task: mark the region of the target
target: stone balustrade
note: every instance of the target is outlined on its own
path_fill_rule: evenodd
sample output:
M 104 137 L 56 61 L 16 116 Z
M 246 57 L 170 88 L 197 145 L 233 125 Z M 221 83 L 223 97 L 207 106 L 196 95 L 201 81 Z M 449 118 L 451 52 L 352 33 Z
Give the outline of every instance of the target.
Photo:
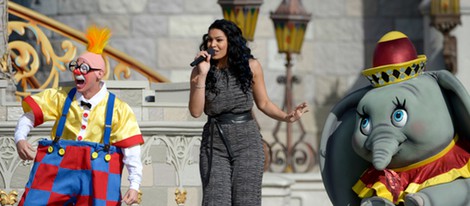
M 189 83 L 174 83 L 150 85 L 145 81 L 106 81 L 109 90 L 128 103 L 134 111 L 146 143 L 142 147 L 142 159 L 144 167 L 141 189 L 143 193 L 141 205 L 175 205 L 196 206 L 200 205 L 202 193 L 198 162 L 202 128 L 206 118 L 195 119 L 190 116 L 187 106 L 189 87 Z M 23 193 L 32 162 L 25 162 L 20 160 L 17 154 L 13 136 L 17 120 L 23 112 L 22 111 L 20 102 L 16 101 L 11 85 L 7 80 L 0 80 L 0 189 L 8 194 L 13 191 L 18 192 L 18 201 Z M 328 200 L 319 176 L 317 172 L 302 174 L 265 173 L 263 181 L 263 206 L 304 206 L 320 200 L 327 205 Z M 39 139 L 49 137 L 49 133 L 52 127 L 52 122 L 46 122 L 31 131 L 29 140 L 34 146 Z M 128 189 L 127 170 L 124 170 L 122 191 Z M 176 204 L 178 199 L 181 204 Z M 61 83 L 65 86 L 69 83 Z

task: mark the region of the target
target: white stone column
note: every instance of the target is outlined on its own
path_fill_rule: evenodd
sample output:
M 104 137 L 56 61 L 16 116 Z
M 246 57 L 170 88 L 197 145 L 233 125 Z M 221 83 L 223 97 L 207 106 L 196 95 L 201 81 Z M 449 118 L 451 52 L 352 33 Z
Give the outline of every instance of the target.
M 1 17 L 0 26 L 0 54 L 4 54 L 7 50 L 8 38 L 7 33 L 8 35 L 7 28 L 8 17 L 7 10 L 7 0 L 0 0 L 0 13 Z
M 458 79 L 462 82 L 468 91 L 470 91 L 470 46 L 469 48 L 470 42 L 469 36 L 470 34 L 470 1 L 466 0 L 460 0 L 461 10 L 461 25 L 457 26 L 454 30 L 453 34 L 457 37 L 457 58 L 458 72 L 456 75 Z
M 15 93 L 16 89 L 12 73 L 10 59 L 8 52 L 8 33 L 7 29 L 8 21 L 7 0 L 0 0 L 0 80 L 8 80 L 3 83 L 6 83 L 5 87 L 0 91 L 4 97 L 1 101 L 0 99 L 0 104 L 5 105 L 5 102 L 11 102 L 16 101 Z
M 457 38 L 457 71 L 456 76 L 463 84 L 467 90 L 470 90 L 470 70 L 467 68 L 470 67 L 470 47 L 465 45 L 470 45 L 470 39 L 467 37 L 470 33 L 470 1 L 462 0 L 460 1 L 461 25 L 459 25 L 450 33 Z M 431 0 L 423 0 L 420 6 L 420 9 L 424 17 L 423 19 L 424 37 L 424 52 L 428 59 L 426 68 L 429 71 L 445 69 L 443 54 L 443 34 L 429 24 L 431 23 L 430 16 L 430 4 Z
M 431 0 L 423 0 L 420 6 L 420 9 L 423 16 L 423 21 L 424 49 L 424 53 L 427 57 L 427 62 L 426 67 L 427 71 L 432 71 L 445 69 L 445 65 L 443 55 L 443 37 L 442 33 L 432 26 L 431 25 L 430 10 L 430 6 Z

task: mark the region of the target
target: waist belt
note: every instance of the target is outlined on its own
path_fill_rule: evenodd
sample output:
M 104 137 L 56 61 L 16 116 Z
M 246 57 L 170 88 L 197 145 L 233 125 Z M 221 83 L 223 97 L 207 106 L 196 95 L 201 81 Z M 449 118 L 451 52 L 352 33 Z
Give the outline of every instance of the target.
M 208 172 L 206 184 L 209 182 L 212 165 L 213 149 L 214 126 L 216 127 L 220 137 L 222 140 L 227 150 L 231 164 L 234 160 L 234 157 L 230 142 L 226 137 L 220 125 L 227 124 L 235 124 L 244 123 L 254 119 L 250 111 L 245 112 L 241 113 L 224 113 L 214 116 L 209 116 L 208 122 L 210 123 L 210 151 L 208 165 Z
M 212 122 L 210 123 L 215 122 L 219 124 L 230 124 L 243 123 L 248 121 L 253 120 L 253 118 L 250 111 L 247 112 L 235 114 L 236 113 L 225 113 L 215 116 L 209 116 L 209 121 Z

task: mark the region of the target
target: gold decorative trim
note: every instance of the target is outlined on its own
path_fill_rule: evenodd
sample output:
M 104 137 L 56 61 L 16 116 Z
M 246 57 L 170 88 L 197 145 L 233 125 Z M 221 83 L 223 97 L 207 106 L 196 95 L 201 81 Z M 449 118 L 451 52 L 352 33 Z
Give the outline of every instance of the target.
M 76 46 L 69 40 L 72 40 L 86 46 L 87 42 L 84 32 L 77 30 L 37 12 L 19 5 L 10 1 L 8 3 L 8 13 L 14 15 L 27 21 L 28 22 L 16 21 L 10 21 L 8 24 L 8 36 L 15 32 L 21 35 L 26 35 L 27 30 L 31 31 L 37 44 L 34 46 L 24 41 L 18 40 L 10 42 L 8 45 L 11 52 L 12 66 L 18 71 L 13 78 L 17 81 L 22 80 L 20 86 L 24 89 L 16 94 L 21 95 L 28 94 L 27 89 L 44 89 L 50 87 L 58 87 L 59 79 L 59 71 L 64 71 L 68 62 L 75 58 L 76 54 Z M 157 83 L 162 82 L 169 82 L 169 80 L 145 65 L 126 54 L 108 45 L 104 49 L 103 54 L 105 59 L 107 70 L 110 71 L 108 58 L 111 58 L 117 62 L 117 66 L 114 69 L 114 78 L 120 80 L 123 78 L 129 79 L 131 75 L 131 69 L 141 74 L 151 82 Z M 62 56 L 56 54 L 48 38 L 40 28 L 44 28 L 68 38 L 61 43 L 61 48 L 64 53 Z M 41 83 L 34 77 L 38 70 L 45 65 L 40 65 L 40 58 L 36 48 L 40 50 L 47 64 L 51 66 L 49 77 L 44 83 Z M 108 79 L 110 73 L 107 72 L 104 79 Z
M 138 198 L 136 203 L 140 205 L 142 201 L 143 192 L 140 190 L 138 192 Z
M 7 194 L 5 191 L 1 190 L 0 191 L 0 204 L 3 206 L 8 205 L 12 205 L 16 203 L 17 201 L 18 192 L 14 190 Z
M 59 82 L 59 71 L 66 71 L 65 65 L 75 57 L 76 53 L 76 48 L 71 41 L 66 40 L 62 42 L 61 46 L 65 54 L 61 56 L 56 55 L 54 50 L 49 40 L 42 30 L 34 22 L 28 23 L 16 21 L 13 21 L 8 23 L 8 36 L 14 31 L 20 35 L 25 35 L 27 30 L 30 30 L 35 36 L 37 45 L 41 46 L 41 51 L 46 62 L 45 63 L 52 66 L 49 76 L 45 82 L 41 85 L 38 85 L 37 81 L 34 77 L 40 66 L 40 58 L 35 48 L 26 42 L 21 40 L 17 40 L 9 42 L 9 49 L 11 52 L 11 57 L 13 65 L 17 71 L 14 77 L 15 81 L 26 80 L 22 82 L 24 87 L 27 80 L 34 87 L 40 89 L 44 89 L 50 86 L 57 87 Z
M 362 73 L 370 82 L 373 87 L 380 87 L 400 82 L 413 78 L 419 75 L 424 71 L 426 62 L 427 59 L 425 55 L 419 55 L 416 59 L 406 62 L 398 64 L 393 64 L 376 67 L 361 71 Z
M 0 59 L 0 79 L 12 79 L 11 75 L 12 73 L 9 60 L 10 56 L 10 54 L 7 50 Z
M 181 188 L 177 188 L 175 191 L 175 200 L 177 205 L 184 205 L 187 198 L 186 199 L 187 191 L 185 189 Z

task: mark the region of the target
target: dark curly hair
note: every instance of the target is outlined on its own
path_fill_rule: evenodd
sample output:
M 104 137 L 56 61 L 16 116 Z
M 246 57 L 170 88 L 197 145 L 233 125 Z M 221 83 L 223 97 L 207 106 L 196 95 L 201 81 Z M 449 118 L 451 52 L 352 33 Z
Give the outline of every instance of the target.
M 208 31 L 212 29 L 218 29 L 222 31 L 227 37 L 228 44 L 227 51 L 227 58 L 228 68 L 229 72 L 233 74 L 236 78 L 237 82 L 244 93 L 246 93 L 252 86 L 253 75 L 249 66 L 249 59 L 254 58 L 251 53 L 251 49 L 247 45 L 247 40 L 242 36 L 242 32 L 240 28 L 234 23 L 230 21 L 223 19 L 219 19 L 214 22 L 209 26 Z M 217 64 L 217 60 L 211 60 L 211 68 L 207 75 L 206 82 L 206 86 L 208 90 L 217 94 L 218 90 L 214 87 L 217 80 L 214 74 L 215 66 Z M 202 42 L 200 45 L 200 50 L 207 50 L 208 37 L 208 33 L 203 35 Z

